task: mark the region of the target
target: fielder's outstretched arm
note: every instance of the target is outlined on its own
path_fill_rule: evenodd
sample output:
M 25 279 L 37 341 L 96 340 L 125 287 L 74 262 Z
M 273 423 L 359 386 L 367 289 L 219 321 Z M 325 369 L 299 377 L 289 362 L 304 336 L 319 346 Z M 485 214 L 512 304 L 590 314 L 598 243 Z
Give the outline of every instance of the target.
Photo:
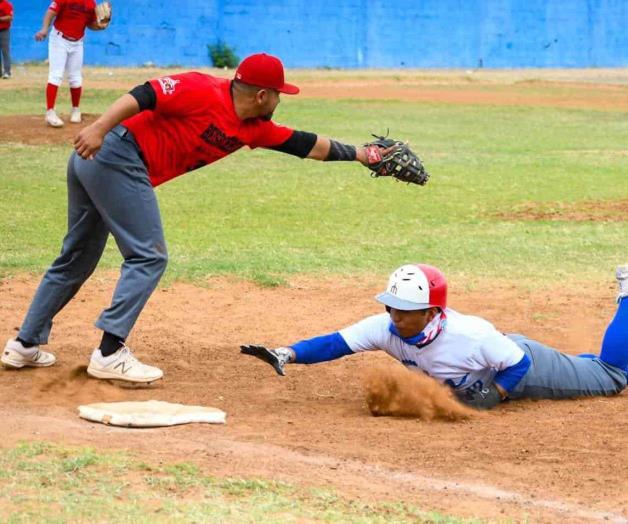
M 272 149 L 299 157 L 322 161 L 358 161 L 368 167 L 369 161 L 366 147 L 344 144 L 335 140 L 304 131 L 295 130 L 289 139 L 281 145 L 270 147 Z M 393 149 L 392 147 L 382 151 L 382 155 Z

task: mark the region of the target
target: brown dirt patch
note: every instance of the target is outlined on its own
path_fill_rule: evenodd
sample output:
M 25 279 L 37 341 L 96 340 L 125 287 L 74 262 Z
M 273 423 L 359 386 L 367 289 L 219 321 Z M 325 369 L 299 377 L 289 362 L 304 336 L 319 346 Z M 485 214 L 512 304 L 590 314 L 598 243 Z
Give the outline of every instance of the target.
M 511 211 L 507 213 L 500 213 L 496 215 L 499 219 L 509 220 L 550 221 L 581 222 L 589 221 L 596 222 L 619 222 L 628 221 L 628 200 L 601 201 L 561 202 L 528 202 L 518 205 Z
M 61 128 L 53 128 L 47 125 L 43 115 L 16 115 L 0 116 L 0 143 L 5 142 L 9 142 L 22 143 L 30 145 L 53 144 L 65 144 L 71 148 L 75 136 L 83 127 L 93 122 L 97 117 L 97 115 L 83 114 L 83 122 L 80 124 L 69 124 L 69 115 L 60 114 L 61 118 L 67 123 Z
M 279 377 L 264 363 L 238 354 L 240 343 L 283 344 L 341 327 L 380 309 L 371 298 L 379 289 L 379 278 L 365 278 L 358 283 L 337 279 L 293 279 L 287 288 L 266 289 L 244 282 L 213 278 L 203 288 L 181 283 L 156 291 L 129 342 L 141 358 L 165 369 L 165 379 L 150 390 L 124 390 L 86 379 L 76 365 L 84 365 L 99 336 L 91 323 L 108 303 L 115 281 L 112 275 L 97 274 L 58 317 L 49 349 L 57 354 L 59 364 L 50 369 L 0 372 L 1 418 L 3 422 L 3 445 L 11 445 L 21 439 L 38 439 L 132 450 L 150 460 L 193 461 L 209 473 L 222 475 L 259 476 L 335 488 L 349 496 L 404 501 L 458 515 L 549 522 L 625 521 L 628 514 L 627 393 L 612 398 L 508 403 L 483 416 L 458 422 L 370 416 L 361 380 L 374 365 L 396 366 L 385 354 L 358 355 L 322 365 L 289 367 L 287 377 Z M 563 283 L 539 291 L 511 282 L 480 282 L 471 289 L 454 279 L 452 283 L 452 307 L 485 316 L 504 331 L 523 332 L 571 353 L 596 352 L 607 322 L 614 313 L 614 283 Z M 76 417 L 78 402 L 149 399 L 209 405 L 225 410 L 229 417 L 226 426 L 195 425 L 149 430 L 128 430 L 87 423 Z M 36 287 L 35 279 L 17 277 L 0 281 L 0 332 L 14 335 Z

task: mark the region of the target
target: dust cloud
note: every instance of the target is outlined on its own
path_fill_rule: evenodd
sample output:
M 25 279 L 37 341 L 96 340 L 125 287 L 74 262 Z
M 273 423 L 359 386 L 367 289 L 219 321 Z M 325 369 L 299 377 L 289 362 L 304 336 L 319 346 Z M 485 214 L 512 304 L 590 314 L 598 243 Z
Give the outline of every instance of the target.
M 425 420 L 441 420 L 454 421 L 465 420 L 482 415 L 480 413 L 459 403 L 454 397 L 450 389 L 423 373 L 414 373 L 398 365 L 380 365 L 370 369 L 366 374 L 363 381 L 366 395 L 367 404 L 373 416 L 386 416 L 419 418 Z
M 77 366 L 70 371 L 64 370 L 59 370 L 54 373 L 52 378 L 48 377 L 45 381 L 34 384 L 33 399 L 36 402 L 40 401 L 62 405 L 77 406 L 81 404 L 95 402 L 107 402 L 124 400 L 127 394 L 123 389 L 107 382 L 89 377 L 86 371 L 86 366 Z

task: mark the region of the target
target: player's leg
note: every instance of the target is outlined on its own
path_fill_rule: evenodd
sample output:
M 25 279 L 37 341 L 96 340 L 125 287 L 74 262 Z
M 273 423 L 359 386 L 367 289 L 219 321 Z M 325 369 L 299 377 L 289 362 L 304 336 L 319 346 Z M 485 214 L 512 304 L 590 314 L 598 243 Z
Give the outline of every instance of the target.
M 11 67 L 10 44 L 10 29 L 6 29 L 4 30 L 0 30 L 0 47 L 1 55 L 2 71 L 0 71 L 3 79 L 9 79 L 11 76 Z
M 618 307 L 615 316 L 607 328 L 603 339 L 600 357 L 601 360 L 611 365 L 622 369 L 628 373 L 628 265 L 617 267 L 616 276 L 619 286 Z
M 48 83 L 46 89 L 46 101 L 47 105 L 46 118 L 47 124 L 53 127 L 62 127 L 64 124 L 56 112 L 55 108 L 58 89 L 62 82 L 68 56 L 68 47 L 65 40 L 58 34 L 54 28 L 50 31 L 49 40 L 49 70 Z
M 51 365 L 55 359 L 51 354 L 39 351 L 39 345 L 47 343 L 55 315 L 67 304 L 93 272 L 103 252 L 108 234 L 104 223 L 78 179 L 74 168 L 75 152 L 69 159 L 67 176 L 68 198 L 68 231 L 64 239 L 61 253 L 45 274 L 36 292 L 16 339 L 8 342 L 2 358 L 3 363 L 14 367 Z M 42 355 L 48 358 L 41 360 Z
M 82 72 L 84 48 L 83 44 L 83 40 L 71 44 L 66 65 L 66 69 L 71 96 L 72 108 L 70 118 L 70 123 L 80 123 L 82 119 L 80 109 L 80 102 L 82 91 Z
M 509 396 L 514 399 L 519 398 L 555 399 L 591 396 L 609 396 L 619 393 L 626 387 L 627 379 L 626 374 L 616 367 L 610 365 L 599 358 L 582 358 L 564 354 L 541 343 L 519 335 L 509 335 L 526 353 L 530 357 L 531 365 L 528 371 Z
M 81 180 L 112 234 L 124 259 L 121 270 L 121 275 L 116 287 L 110 307 L 103 311 L 95 324 L 104 332 L 103 342 L 109 335 L 123 342 L 127 338 L 144 306 L 160 280 L 167 263 L 167 254 L 158 203 L 146 169 L 140 158 L 137 146 L 129 139 L 123 138 L 111 131 L 106 137 L 102 148 L 93 161 L 79 160 L 78 172 Z M 108 351 L 102 345 L 93 352 L 87 372 L 98 378 L 113 378 L 138 382 L 149 382 L 160 378 L 164 374 L 157 368 L 139 363 L 125 345 Z

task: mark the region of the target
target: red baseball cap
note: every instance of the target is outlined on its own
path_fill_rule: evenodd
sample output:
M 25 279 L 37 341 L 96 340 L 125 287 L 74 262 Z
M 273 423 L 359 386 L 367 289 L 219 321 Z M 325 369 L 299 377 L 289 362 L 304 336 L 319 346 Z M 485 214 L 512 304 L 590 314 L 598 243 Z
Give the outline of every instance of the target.
M 273 89 L 286 94 L 298 94 L 300 90 L 296 85 L 290 84 L 285 82 L 283 65 L 279 58 L 265 53 L 259 53 L 248 56 L 241 62 L 236 71 L 235 75 L 235 79 L 247 84 L 259 87 Z

